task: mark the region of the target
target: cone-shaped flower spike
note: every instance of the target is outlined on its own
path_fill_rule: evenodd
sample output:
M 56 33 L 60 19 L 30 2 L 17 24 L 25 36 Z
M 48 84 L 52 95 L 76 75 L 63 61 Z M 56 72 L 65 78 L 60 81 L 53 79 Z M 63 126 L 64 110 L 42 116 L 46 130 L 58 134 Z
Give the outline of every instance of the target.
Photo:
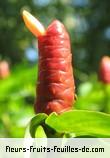
M 110 84 L 110 57 L 106 56 L 103 56 L 100 62 L 99 71 L 99 78 L 102 82 L 106 84 Z
M 43 112 L 49 114 L 52 112 L 61 113 L 68 110 L 72 109 L 72 107 L 74 100 L 74 88 L 75 90 L 74 82 L 72 66 L 71 62 L 72 58 L 70 43 L 70 39 L 68 34 L 64 26 L 60 21 L 56 20 L 51 23 L 46 30 L 44 28 L 42 24 L 35 18 L 26 11 L 23 11 L 23 18 L 28 29 L 38 38 L 39 58 L 38 67 L 39 69 L 37 86 L 36 91 L 37 95 L 36 99 L 35 108 L 36 113 L 40 113 Z

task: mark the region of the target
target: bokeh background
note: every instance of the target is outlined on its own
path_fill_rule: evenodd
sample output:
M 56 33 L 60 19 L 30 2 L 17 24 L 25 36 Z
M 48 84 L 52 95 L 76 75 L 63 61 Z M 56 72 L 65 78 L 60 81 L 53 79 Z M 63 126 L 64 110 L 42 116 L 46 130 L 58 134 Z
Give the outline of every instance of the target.
M 37 17 L 46 27 L 55 19 L 59 19 L 66 27 L 70 35 L 71 39 L 71 44 L 73 56 L 73 62 L 74 72 L 76 87 L 76 91 L 78 98 L 74 106 L 77 109 L 82 109 L 100 111 L 110 113 L 110 86 L 102 83 L 98 80 L 98 73 L 100 60 L 102 56 L 110 54 L 110 2 L 107 0 L 41 0 L 4 0 L 0 2 L 0 64 L 2 71 L 0 79 L 0 137 L 23 137 L 24 135 L 25 129 L 30 119 L 35 115 L 34 113 L 33 106 L 35 98 L 35 94 L 37 75 L 37 64 L 38 58 L 37 39 L 28 31 L 23 22 L 21 14 L 23 9 L 27 10 Z M 9 72 L 7 74 L 8 68 Z

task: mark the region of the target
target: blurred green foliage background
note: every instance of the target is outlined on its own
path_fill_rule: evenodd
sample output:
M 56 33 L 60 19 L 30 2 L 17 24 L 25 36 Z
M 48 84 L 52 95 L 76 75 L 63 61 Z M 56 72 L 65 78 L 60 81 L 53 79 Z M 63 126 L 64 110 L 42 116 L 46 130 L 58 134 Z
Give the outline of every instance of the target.
M 55 19 L 59 19 L 65 25 L 67 29 L 70 34 L 73 57 L 74 72 L 76 85 L 76 90 L 78 98 L 75 104 L 75 108 L 80 109 L 86 109 L 105 112 L 110 113 L 110 85 L 105 85 L 99 82 L 97 77 L 99 62 L 102 56 L 110 54 L 110 11 L 110 2 L 107 0 L 40 0 L 18 0 L 4 0 L 0 2 L 0 60 L 7 60 L 10 64 L 11 73 L 9 77 L 3 80 L 0 80 L 0 137 L 23 137 L 25 128 L 28 122 L 32 116 L 34 116 L 33 106 L 35 98 L 35 88 L 37 76 L 37 61 L 38 57 L 37 40 L 27 29 L 25 26 L 21 16 L 22 10 L 25 9 L 32 13 L 34 15 L 47 27 L 51 21 Z

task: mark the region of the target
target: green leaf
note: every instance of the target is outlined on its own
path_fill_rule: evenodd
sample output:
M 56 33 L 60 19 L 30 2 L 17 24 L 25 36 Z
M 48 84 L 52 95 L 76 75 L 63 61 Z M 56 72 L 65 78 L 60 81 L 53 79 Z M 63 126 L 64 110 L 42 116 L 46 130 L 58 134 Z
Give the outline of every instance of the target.
M 30 122 L 30 133 L 32 137 L 35 137 L 35 133 L 38 126 L 43 124 L 45 120 L 47 117 L 47 115 L 43 113 L 41 113 L 37 114 L 35 117 L 34 116 Z
M 56 132 L 61 133 L 75 133 L 76 136 L 81 136 L 85 135 L 97 137 L 110 137 L 110 115 L 99 112 L 88 111 L 80 110 L 76 110 L 72 111 L 66 112 L 60 115 L 53 113 L 46 119 L 46 124 L 55 130 Z
M 42 126 L 40 126 L 42 125 L 38 126 L 35 132 L 35 138 L 47 138 L 47 137 L 44 130 Z

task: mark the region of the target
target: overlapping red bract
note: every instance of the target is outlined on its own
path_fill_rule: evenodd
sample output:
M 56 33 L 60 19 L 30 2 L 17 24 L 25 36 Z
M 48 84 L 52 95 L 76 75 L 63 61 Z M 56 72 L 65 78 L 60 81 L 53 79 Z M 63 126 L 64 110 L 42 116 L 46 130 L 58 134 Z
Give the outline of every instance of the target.
M 72 104 L 74 101 L 74 82 L 72 66 L 71 62 L 72 58 L 71 51 L 69 35 L 65 29 L 63 24 L 61 24 L 58 20 L 54 20 L 49 26 L 46 31 L 46 35 L 42 36 L 38 38 L 39 56 L 39 61 L 38 65 L 39 69 L 38 79 L 37 86 L 37 96 L 35 106 L 35 110 L 37 113 L 42 112 L 49 114 L 52 112 L 61 113 L 68 110 L 72 108 Z

